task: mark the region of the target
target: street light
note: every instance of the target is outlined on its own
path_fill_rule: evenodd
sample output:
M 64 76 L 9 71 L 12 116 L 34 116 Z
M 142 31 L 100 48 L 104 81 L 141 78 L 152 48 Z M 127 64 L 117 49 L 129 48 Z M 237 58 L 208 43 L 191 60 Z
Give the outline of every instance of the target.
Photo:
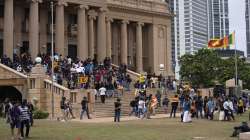
M 54 4 L 53 0 L 51 0 L 50 4 L 51 8 L 51 63 L 52 61 L 51 68 L 52 82 L 51 97 L 52 95 L 51 102 L 52 106 L 51 104 L 52 109 L 51 107 L 52 111 L 52 119 L 54 119 L 54 86 L 53 88 L 54 84 L 54 77 L 53 79 L 54 75 Z
M 164 72 L 165 68 L 164 64 L 160 64 L 159 66 L 162 76 L 162 77 L 164 80 L 163 81 L 165 82 Z M 160 84 L 164 94 L 166 93 L 165 87 L 165 83 L 162 83 L 162 81 L 160 81 Z M 162 80 L 162 79 L 161 78 L 161 80 Z

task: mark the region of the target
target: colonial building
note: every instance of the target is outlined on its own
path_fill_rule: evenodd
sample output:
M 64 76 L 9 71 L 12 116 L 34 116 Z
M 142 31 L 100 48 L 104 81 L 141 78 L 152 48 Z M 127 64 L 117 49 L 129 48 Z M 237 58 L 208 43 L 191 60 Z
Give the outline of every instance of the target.
M 106 57 L 112 57 L 112 63 L 117 65 L 122 64 L 127 64 L 130 69 L 137 72 L 142 72 L 144 71 L 158 74 L 161 73 L 159 66 L 164 63 L 166 75 L 172 75 L 171 64 L 171 16 L 167 3 L 162 0 L 54 0 L 54 25 L 52 25 L 51 0 L 0 0 L 0 51 L 1 55 L 5 54 L 12 58 L 13 53 L 20 54 L 25 52 L 29 52 L 33 59 L 40 53 L 50 53 L 51 49 L 51 36 L 53 33 L 55 40 L 55 52 L 60 55 L 64 56 L 77 57 L 83 59 L 96 57 L 99 62 Z M 52 27 L 55 27 L 52 34 Z

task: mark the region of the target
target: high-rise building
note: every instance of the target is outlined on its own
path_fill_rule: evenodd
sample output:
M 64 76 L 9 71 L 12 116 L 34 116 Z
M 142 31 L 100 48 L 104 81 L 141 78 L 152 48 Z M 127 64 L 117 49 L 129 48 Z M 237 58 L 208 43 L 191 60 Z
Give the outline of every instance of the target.
M 209 17 L 208 24 L 209 36 L 210 40 L 212 38 L 221 38 L 229 35 L 229 15 L 228 4 L 228 0 L 208 0 L 208 13 Z
M 246 37 L 247 45 L 246 43 L 247 47 L 247 57 L 250 57 L 250 0 L 245 0 L 245 3 L 246 7 L 245 5 L 246 9 L 245 13 L 246 27 Z
M 172 61 L 175 68 L 176 75 L 178 79 L 179 66 L 178 62 L 178 58 L 185 54 L 192 54 L 202 48 L 207 47 L 207 41 L 212 38 L 220 38 L 229 35 L 229 19 L 228 0 L 169 0 L 169 4 L 171 12 L 175 15 L 172 21 Z
M 174 59 L 173 64 L 175 67 L 176 77 L 178 80 L 178 73 L 179 69 L 178 58 L 183 55 L 186 54 L 192 54 L 202 48 L 203 48 L 207 46 L 208 36 L 208 5 L 207 0 L 170 0 L 169 2 L 170 8 L 172 12 L 175 16 L 172 20 L 172 54 L 175 58 Z

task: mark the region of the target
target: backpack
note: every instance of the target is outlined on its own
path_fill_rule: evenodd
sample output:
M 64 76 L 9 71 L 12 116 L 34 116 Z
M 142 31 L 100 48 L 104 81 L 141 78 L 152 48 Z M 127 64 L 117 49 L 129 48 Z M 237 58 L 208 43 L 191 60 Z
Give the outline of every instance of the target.
M 133 99 L 130 103 L 130 106 L 133 107 L 135 106 L 135 101 Z

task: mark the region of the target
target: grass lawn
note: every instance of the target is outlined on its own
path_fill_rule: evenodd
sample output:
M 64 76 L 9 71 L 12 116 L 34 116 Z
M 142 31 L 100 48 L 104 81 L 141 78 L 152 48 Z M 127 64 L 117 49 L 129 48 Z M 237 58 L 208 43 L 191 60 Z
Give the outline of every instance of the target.
M 172 119 L 168 118 L 162 119 L 140 120 L 136 121 L 130 121 L 118 123 L 91 123 L 69 122 L 60 122 L 44 120 L 35 120 L 35 126 L 31 128 L 30 140 L 191 140 L 195 137 L 205 137 L 201 140 L 237 140 L 237 138 L 231 138 L 229 137 L 232 133 L 234 126 L 239 125 L 241 121 L 245 121 L 248 120 L 248 113 L 245 113 L 245 115 L 237 118 L 236 122 L 224 122 L 216 121 L 200 120 L 193 119 L 193 123 L 185 124 L 179 122 L 179 118 L 177 119 Z M 9 126 L 0 118 L 0 140 L 10 140 L 10 133 Z

